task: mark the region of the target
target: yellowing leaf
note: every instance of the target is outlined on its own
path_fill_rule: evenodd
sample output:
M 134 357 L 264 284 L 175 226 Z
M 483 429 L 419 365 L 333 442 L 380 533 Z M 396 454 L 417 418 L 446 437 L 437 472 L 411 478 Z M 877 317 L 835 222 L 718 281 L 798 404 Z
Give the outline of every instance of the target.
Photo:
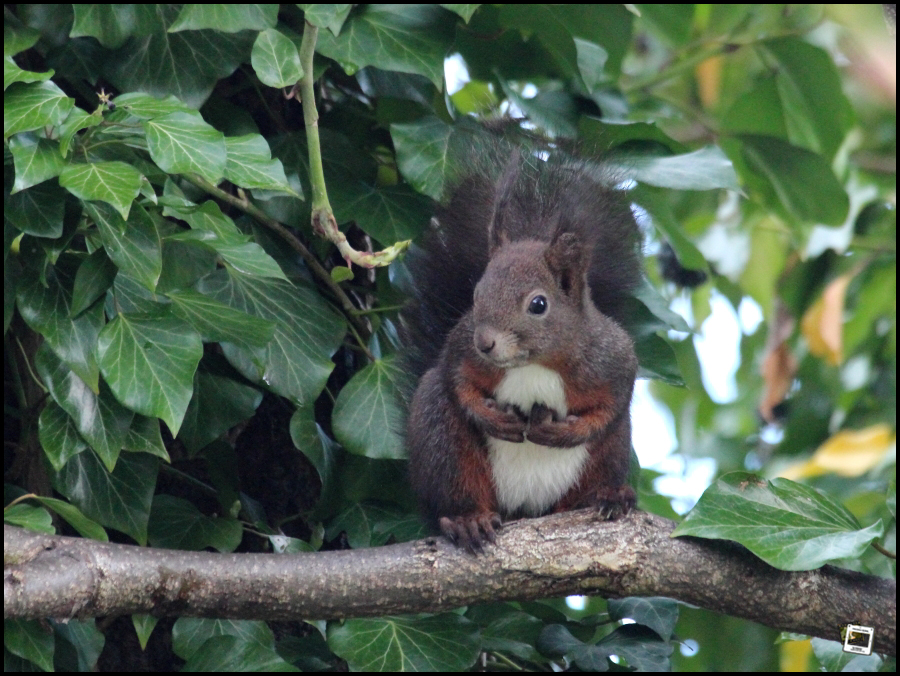
M 859 476 L 874 468 L 895 445 L 896 435 L 888 424 L 876 424 L 861 430 L 842 430 L 823 443 L 808 461 L 792 466 L 781 472 L 781 476 L 792 480 L 832 473 L 847 477 Z
M 803 672 L 809 670 L 809 661 L 812 654 L 811 638 L 803 641 L 788 641 L 780 645 L 780 650 L 779 661 L 782 672 Z
M 719 101 L 722 77 L 723 58 L 720 54 L 700 62 L 695 68 L 695 74 L 697 79 L 698 91 L 699 96 L 705 108 L 708 109 L 714 108 Z
M 850 273 L 841 276 L 829 283 L 821 297 L 806 312 L 801 323 L 801 329 L 812 354 L 825 360 L 830 365 L 838 365 L 843 361 L 842 346 L 842 329 L 846 290 L 855 273 Z
M 783 304 L 777 303 L 775 318 L 770 324 L 769 335 L 767 339 L 766 352 L 761 367 L 761 373 L 765 386 L 759 409 L 760 414 L 768 423 L 776 422 L 775 407 L 783 401 L 792 386 L 797 369 L 797 362 L 787 343 L 796 323 Z

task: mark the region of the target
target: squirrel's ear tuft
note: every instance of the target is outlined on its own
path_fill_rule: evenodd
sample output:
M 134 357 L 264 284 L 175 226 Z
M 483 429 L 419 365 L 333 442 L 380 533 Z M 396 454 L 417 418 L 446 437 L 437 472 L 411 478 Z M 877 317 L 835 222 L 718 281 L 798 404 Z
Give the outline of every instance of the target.
M 545 260 L 549 269 L 556 279 L 563 293 L 572 297 L 579 298 L 583 292 L 586 281 L 588 263 L 589 249 L 585 247 L 578 236 L 571 232 L 563 232 L 553 239 L 545 251 Z
M 489 229 L 489 242 L 491 255 L 500 248 L 511 241 L 510 235 L 516 219 L 515 190 L 520 173 L 520 158 L 518 150 L 515 150 L 506 165 L 502 174 L 494 187 L 494 198 L 493 211 Z

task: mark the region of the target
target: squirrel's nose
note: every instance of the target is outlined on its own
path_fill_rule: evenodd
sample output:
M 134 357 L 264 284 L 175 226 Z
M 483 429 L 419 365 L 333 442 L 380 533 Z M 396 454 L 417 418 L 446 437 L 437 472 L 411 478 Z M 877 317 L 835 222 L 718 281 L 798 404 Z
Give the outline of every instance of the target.
M 477 350 L 486 355 L 491 353 L 495 347 L 497 342 L 496 337 L 496 331 L 486 327 L 479 327 L 475 329 L 474 338 L 474 343 Z

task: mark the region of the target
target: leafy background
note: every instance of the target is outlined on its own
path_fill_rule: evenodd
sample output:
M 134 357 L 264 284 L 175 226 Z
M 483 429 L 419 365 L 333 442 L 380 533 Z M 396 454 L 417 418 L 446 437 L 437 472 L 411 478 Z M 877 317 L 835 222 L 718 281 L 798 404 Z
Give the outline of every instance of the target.
M 4 74 L 5 304 L 5 520 L 37 530 L 170 548 L 284 552 L 374 546 L 424 535 L 405 482 L 395 317 L 410 281 L 400 260 L 387 268 L 341 272 L 345 261 L 311 231 L 309 162 L 301 105 L 283 94 L 303 75 L 299 49 L 306 21 L 319 27 L 313 71 L 327 190 L 338 222 L 356 249 L 378 249 L 418 236 L 455 174 L 453 156 L 480 134 L 472 119 L 504 117 L 605 161 L 621 173 L 645 219 L 648 285 L 639 292 L 632 330 L 653 395 L 674 414 L 680 458 L 714 457 L 719 478 L 680 527 L 682 534 L 736 539 L 780 569 L 806 569 L 830 562 L 890 577 L 895 566 L 869 546 L 873 541 L 895 551 L 895 109 L 894 48 L 877 5 L 848 9 L 810 5 L 22 5 L 5 7 Z M 4 622 L 7 669 L 291 669 L 467 669 L 485 652 L 491 665 L 611 667 L 610 656 L 633 667 L 742 670 L 845 665 L 834 642 L 791 640 L 775 645 L 773 631 L 661 599 L 591 600 L 578 612 L 560 600 L 470 608 L 464 613 L 309 624 L 120 618 L 111 622 Z M 737 309 L 749 298 L 761 308 L 764 322 L 741 336 L 736 399 L 722 403 L 708 395 L 693 337 L 719 296 Z M 670 499 L 652 490 L 659 472 L 644 469 L 639 506 L 675 518 Z M 444 60 L 452 55 L 464 63 L 470 80 L 457 90 L 447 89 Z M 307 245 L 333 283 L 296 252 L 292 239 Z

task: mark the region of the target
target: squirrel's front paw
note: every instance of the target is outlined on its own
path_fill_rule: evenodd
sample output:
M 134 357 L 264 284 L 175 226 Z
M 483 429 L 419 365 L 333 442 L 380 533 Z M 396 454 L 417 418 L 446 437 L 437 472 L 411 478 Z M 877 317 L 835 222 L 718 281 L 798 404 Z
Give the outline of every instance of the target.
M 488 436 L 507 441 L 521 443 L 525 440 L 525 434 L 528 421 L 516 408 L 510 405 L 501 408 L 495 399 L 485 399 L 486 414 L 479 419 L 480 426 Z
M 462 547 L 471 553 L 476 554 L 483 552 L 484 541 L 495 542 L 496 536 L 495 530 L 500 528 L 502 523 L 500 516 L 494 512 L 485 512 L 483 513 L 452 517 L 441 517 L 439 523 L 442 533 L 458 547 Z
M 529 423 L 526 432 L 527 440 L 542 446 L 568 448 L 585 442 L 575 431 L 574 426 L 579 420 L 578 416 L 570 415 L 561 420 L 553 410 L 541 404 L 536 404 L 532 407 L 529 417 Z

